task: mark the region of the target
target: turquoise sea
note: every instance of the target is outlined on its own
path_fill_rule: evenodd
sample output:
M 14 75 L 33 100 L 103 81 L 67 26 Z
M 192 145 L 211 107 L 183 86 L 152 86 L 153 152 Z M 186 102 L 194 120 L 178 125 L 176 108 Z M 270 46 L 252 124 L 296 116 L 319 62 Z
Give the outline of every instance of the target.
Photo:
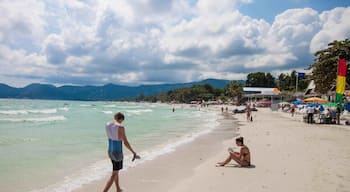
M 219 117 L 215 112 L 186 107 L 179 105 L 175 106 L 175 112 L 172 111 L 173 105 L 159 104 L 112 102 L 59 101 L 0 99 L 0 181 L 1 191 L 11 192 L 24 191 L 52 191 L 61 192 L 71 191 L 85 184 L 104 177 L 111 172 L 111 166 L 107 154 L 107 146 L 105 130 L 105 123 L 112 120 L 114 112 L 122 111 L 126 117 L 124 123 L 129 141 L 137 152 L 141 155 L 142 159 L 133 163 L 130 160 L 130 153 L 124 149 L 125 153 L 125 168 L 139 164 L 153 159 L 160 155 L 176 150 L 177 146 L 187 143 L 199 136 L 208 132 L 217 126 Z

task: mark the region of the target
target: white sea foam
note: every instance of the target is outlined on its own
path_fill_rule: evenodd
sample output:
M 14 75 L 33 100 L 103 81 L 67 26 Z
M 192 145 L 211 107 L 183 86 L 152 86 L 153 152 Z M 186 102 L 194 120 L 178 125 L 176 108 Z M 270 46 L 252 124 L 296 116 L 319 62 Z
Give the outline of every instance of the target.
M 45 114 L 52 114 L 57 113 L 57 109 L 39 109 L 37 110 L 26 110 L 30 113 Z
M 136 109 L 141 108 L 144 106 L 136 105 L 123 105 L 125 106 L 120 106 L 120 108 L 127 109 Z
M 59 109 L 59 110 L 64 111 L 69 111 L 69 108 L 67 107 L 62 107 L 60 108 Z
M 147 113 L 152 112 L 154 111 L 151 109 L 137 109 L 133 110 L 126 110 L 127 113 L 132 114 L 139 115 L 143 113 Z
M 41 140 L 38 138 L 23 138 L 23 141 L 32 142 Z
M 102 107 L 111 108 L 116 108 L 118 106 L 114 104 L 110 104 L 112 105 L 105 105 Z
M 7 115 L 19 115 L 32 113 L 35 114 L 52 114 L 57 113 L 57 109 L 31 109 L 27 110 L 0 110 L 0 114 Z
M 64 121 L 66 118 L 63 116 L 51 116 L 49 117 L 32 118 L 0 118 L 0 121 L 15 122 L 47 122 Z
M 28 114 L 28 111 L 24 110 L 2 110 L 1 109 L 0 114 L 9 115 L 15 115 L 24 114 Z
M 102 111 L 103 113 L 108 114 L 112 114 L 114 112 L 110 111 Z
M 85 104 L 80 104 L 81 107 L 91 107 L 93 105 Z
M 73 191 L 81 187 L 81 186 L 103 178 L 107 176 L 110 172 L 111 167 L 109 160 L 104 160 L 98 161 L 77 173 L 65 177 L 64 180 L 55 184 L 42 189 L 30 191 L 33 192 L 44 192 L 48 191 L 57 192 L 68 192 Z M 144 151 L 140 153 L 141 159 L 131 163 L 131 156 L 126 156 L 124 160 L 125 163 L 124 170 L 128 169 L 130 167 L 134 167 L 147 161 L 152 160 L 160 156 L 174 151 L 180 146 L 191 142 L 197 138 L 201 136 L 209 133 L 219 125 L 217 119 L 218 115 L 213 115 L 214 118 L 208 118 L 204 121 L 205 123 L 202 130 L 198 132 L 194 133 L 190 133 L 184 136 L 175 142 L 169 143 L 158 147 L 154 150 L 150 151 Z

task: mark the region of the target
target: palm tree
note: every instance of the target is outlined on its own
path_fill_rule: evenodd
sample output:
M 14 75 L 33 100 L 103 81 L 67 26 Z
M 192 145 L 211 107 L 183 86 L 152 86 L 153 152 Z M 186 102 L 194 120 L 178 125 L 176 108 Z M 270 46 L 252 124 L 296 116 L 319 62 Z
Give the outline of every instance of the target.
M 242 84 L 237 81 L 233 81 L 231 82 L 230 83 L 226 85 L 225 91 L 228 96 L 233 98 L 237 98 L 238 101 L 241 97 L 243 93 L 243 88 Z
M 328 44 L 327 48 L 316 52 L 315 55 L 316 57 L 315 62 L 310 67 L 312 70 L 312 79 L 314 79 L 316 86 L 316 90 L 321 93 L 325 93 L 335 84 L 337 75 L 337 68 L 338 62 L 337 62 L 339 58 L 345 59 L 349 61 L 350 59 L 350 43 L 349 39 L 344 39 L 346 40 L 340 41 L 336 40 Z M 348 69 L 347 82 L 349 84 L 350 80 L 349 76 L 350 74 Z M 348 68 L 349 70 L 349 65 Z

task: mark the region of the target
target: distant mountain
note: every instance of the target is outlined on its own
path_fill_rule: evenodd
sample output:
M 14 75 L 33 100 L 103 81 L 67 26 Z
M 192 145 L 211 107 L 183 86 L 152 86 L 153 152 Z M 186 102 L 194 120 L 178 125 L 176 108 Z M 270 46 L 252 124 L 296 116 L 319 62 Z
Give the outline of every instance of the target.
M 170 84 L 148 85 L 141 85 L 136 87 L 111 84 L 107 84 L 102 86 L 66 86 L 68 85 L 57 87 L 52 85 L 46 84 L 31 84 L 25 87 L 21 88 L 17 88 L 11 87 L 5 84 L 0 84 L 0 98 L 16 98 L 39 99 L 67 100 L 112 100 L 133 97 L 137 96 L 141 94 L 148 95 L 159 94 L 159 93 L 168 91 L 183 87 L 189 87 L 193 85 L 199 84 L 203 84 L 207 83 L 217 88 L 223 88 L 231 81 L 225 80 L 211 79 L 207 79 L 202 81 L 196 82 L 186 83 Z M 243 83 L 245 81 L 240 81 Z

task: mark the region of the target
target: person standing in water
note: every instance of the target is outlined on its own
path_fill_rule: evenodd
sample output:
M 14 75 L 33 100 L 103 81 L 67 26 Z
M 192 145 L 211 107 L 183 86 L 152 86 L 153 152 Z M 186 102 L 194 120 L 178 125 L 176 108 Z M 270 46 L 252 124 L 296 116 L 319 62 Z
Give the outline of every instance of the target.
M 133 161 L 140 158 L 133 149 L 129 143 L 125 133 L 125 128 L 122 124 L 125 118 L 123 114 L 119 112 L 114 115 L 114 121 L 110 122 L 106 124 L 106 132 L 108 139 L 108 154 L 113 166 L 113 170 L 111 176 L 107 182 L 103 191 L 104 192 L 108 192 L 114 181 L 117 189 L 117 192 L 121 192 L 122 190 L 119 184 L 119 172 L 123 167 L 123 155 L 122 144 L 124 143 L 125 147 L 130 150 L 133 154 L 133 158 L 132 161 Z

